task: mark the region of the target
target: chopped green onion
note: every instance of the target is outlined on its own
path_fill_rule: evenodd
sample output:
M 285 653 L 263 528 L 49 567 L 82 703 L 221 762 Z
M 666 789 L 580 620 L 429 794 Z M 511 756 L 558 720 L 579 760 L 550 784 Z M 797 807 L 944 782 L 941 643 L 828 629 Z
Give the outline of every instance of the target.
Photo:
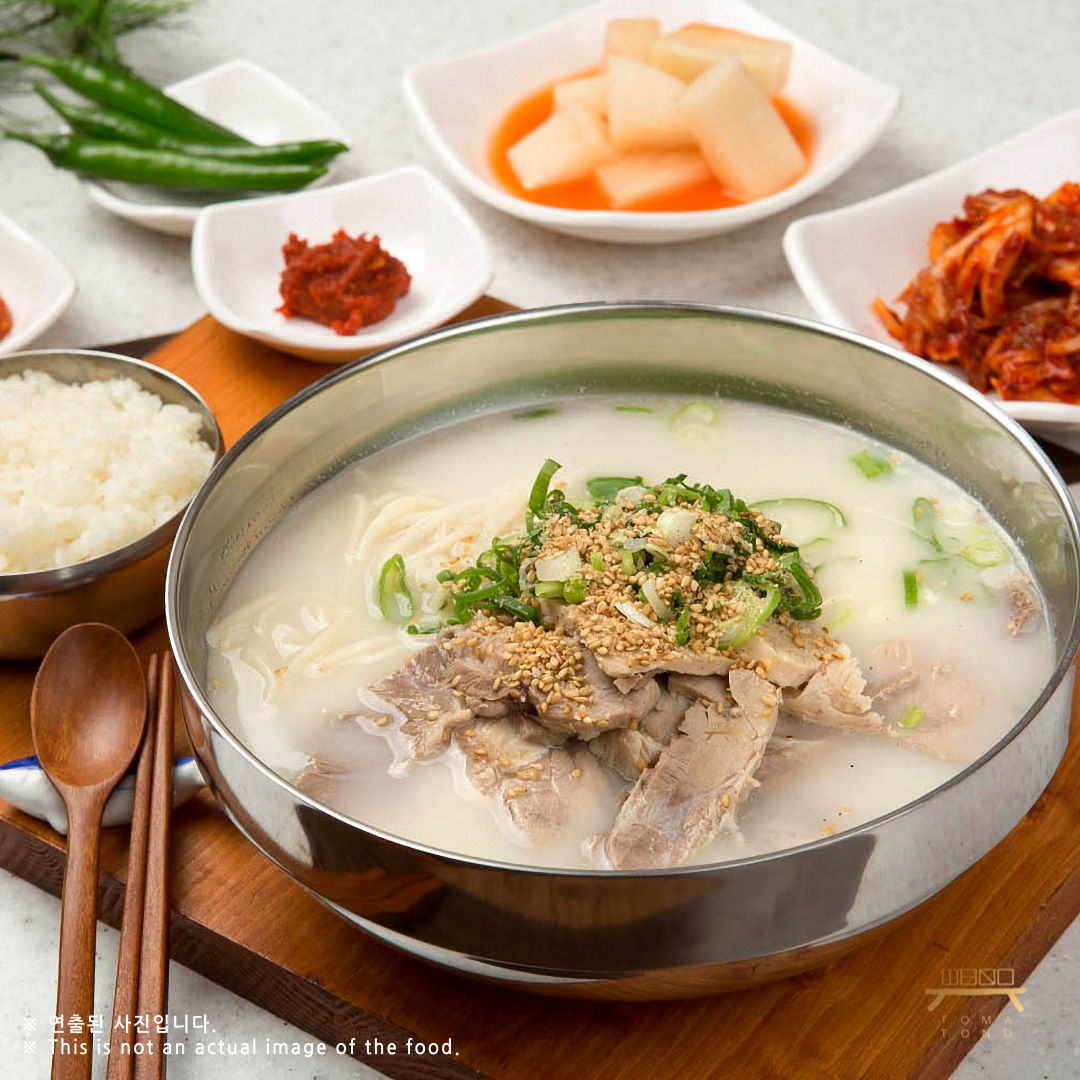
M 904 712 L 899 721 L 900 725 L 906 728 L 912 728 L 916 727 L 922 722 L 925 717 L 925 713 L 922 707 L 917 704 L 913 704 Z
M 713 427 L 718 417 L 718 410 L 706 401 L 694 401 L 680 407 L 673 415 L 672 426 L 676 435 L 685 441 L 701 443 L 712 437 Z
M 867 479 L 873 479 L 893 472 L 893 466 L 885 459 L 873 456 L 868 451 L 864 450 L 852 456 L 850 460 L 856 465 Z
M 840 527 L 846 527 L 847 523 L 846 516 L 840 508 L 831 502 L 809 497 L 781 497 L 758 501 L 748 504 L 753 508 L 764 509 L 768 507 L 786 507 L 802 506 L 819 508 L 829 516 L 834 524 Z
M 637 569 L 633 553 L 623 550 L 621 556 L 620 569 L 624 576 L 629 577 L 636 573 Z
M 752 509 L 762 510 L 771 519 L 780 525 L 784 536 L 800 548 L 824 539 L 833 528 L 844 528 L 847 524 L 846 516 L 838 506 L 827 501 L 804 497 L 780 497 L 772 499 L 762 500 L 749 504 Z
M 973 525 L 967 532 L 965 545 L 957 552 L 964 560 L 980 568 L 986 568 L 998 565 L 1008 557 L 1008 551 L 1003 542 L 990 529 Z
M 513 615 L 520 621 L 530 621 L 536 623 L 541 621 L 539 612 L 529 604 L 507 594 L 498 594 L 490 598 L 490 606 L 503 610 Z
M 904 570 L 903 575 L 904 598 L 906 606 L 911 607 L 917 606 L 919 597 L 919 585 L 918 576 L 916 572 L 912 570 Z
M 661 622 L 666 622 L 674 618 L 674 613 L 671 608 L 660 595 L 654 577 L 649 577 L 641 588 L 642 595 Z
M 533 525 L 534 519 L 545 516 L 548 497 L 548 491 L 551 479 L 561 467 L 559 463 L 549 458 L 544 463 L 539 471 L 531 489 L 528 504 L 526 531 L 531 532 Z
M 740 646 L 750 640 L 760 625 L 774 613 L 780 600 L 780 590 L 771 584 L 761 587 L 765 595 L 761 597 L 754 588 L 740 582 L 733 585 L 733 594 L 741 599 L 744 605 L 744 611 L 728 619 L 719 621 L 715 626 L 718 635 L 716 644 L 718 648 L 723 648 Z
M 937 550 L 942 550 L 941 545 L 936 536 L 936 513 L 934 505 L 929 498 L 921 497 L 915 500 L 912 510 L 913 523 L 916 534 L 929 543 Z
M 616 405 L 615 410 L 620 412 L 643 413 L 651 413 L 653 410 L 649 407 L 634 405 Z
M 406 570 L 403 557 L 398 553 L 386 560 L 382 568 L 378 583 L 378 602 L 381 613 L 388 622 L 399 623 L 406 623 L 413 617 L 414 603 L 406 581 Z
M 684 608 L 680 613 L 675 623 L 676 637 L 676 641 L 678 645 L 683 646 L 687 644 L 689 636 L 689 626 L 691 618 L 691 612 L 689 608 Z
M 579 604 L 583 602 L 585 598 L 587 590 L 587 583 L 583 577 L 576 577 L 570 579 L 563 583 L 562 590 L 562 594 L 567 603 L 572 604 Z
M 590 553 L 589 560 L 591 566 L 595 571 L 600 572 L 604 571 L 605 567 L 605 563 L 604 558 L 601 552 L 595 551 Z
M 594 504 L 605 504 L 614 502 L 619 492 L 626 488 L 642 485 L 642 477 L 596 477 L 587 481 L 587 487 Z
M 512 418 L 516 420 L 524 420 L 538 418 L 556 414 L 558 409 L 551 407 L 540 407 L 516 413 L 514 413 Z
M 538 581 L 535 586 L 535 596 L 548 599 L 555 598 L 563 597 L 563 583 L 556 581 Z

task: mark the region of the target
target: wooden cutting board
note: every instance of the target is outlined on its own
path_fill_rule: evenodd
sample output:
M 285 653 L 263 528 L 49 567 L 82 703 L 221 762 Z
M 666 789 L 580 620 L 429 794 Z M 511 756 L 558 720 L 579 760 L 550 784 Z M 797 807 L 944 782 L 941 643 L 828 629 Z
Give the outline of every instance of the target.
M 354 1039 L 352 1054 L 394 1078 L 481 1076 L 501 1080 L 670 1077 L 700 1078 L 736 1074 L 747 1080 L 797 1077 L 801 1080 L 934 1080 L 948 1076 L 1000 1010 L 1009 1009 L 1014 1044 L 1035 1038 L 1005 994 L 946 995 L 932 1012 L 933 990 L 945 982 L 986 984 L 992 972 L 1009 969 L 1018 987 L 1080 909 L 1080 745 L 1075 737 L 1056 776 L 1030 813 L 993 852 L 917 912 L 857 952 L 821 970 L 737 994 L 685 1002 L 598 1004 L 536 997 L 475 983 L 422 964 L 375 942 L 314 900 L 246 842 L 204 792 L 175 815 L 173 958 L 334 1045 Z M 150 357 L 194 385 L 215 411 L 228 444 L 272 408 L 328 369 L 288 357 L 223 329 L 207 316 Z M 0 865 L 56 895 L 60 889 L 65 843 L 46 826 L 0 802 Z M 28 709 L 34 666 L 0 664 L 0 762 L 32 752 Z M 101 866 L 102 919 L 118 926 L 126 871 L 126 829 L 105 830 Z M 408 1038 L 451 1045 L 450 1053 L 420 1056 L 405 1049 Z M 143 656 L 166 645 L 160 622 L 135 642 Z M 486 298 L 467 313 L 469 317 L 505 310 L 509 306 Z

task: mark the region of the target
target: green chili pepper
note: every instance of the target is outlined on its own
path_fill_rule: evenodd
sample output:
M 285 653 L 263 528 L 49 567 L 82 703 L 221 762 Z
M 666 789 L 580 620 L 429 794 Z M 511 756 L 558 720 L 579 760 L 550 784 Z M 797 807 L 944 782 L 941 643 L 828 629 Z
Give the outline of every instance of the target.
M 326 167 L 314 164 L 260 164 L 219 160 L 133 146 L 125 143 L 91 140 L 76 136 L 45 136 L 9 131 L 5 136 L 29 143 L 41 149 L 56 166 L 96 177 L 169 187 L 212 190 L 251 190 L 286 191 L 300 188 L 326 174 Z
M 60 57 L 29 53 L 19 57 L 24 64 L 45 68 L 72 89 L 89 99 L 155 125 L 184 138 L 206 143 L 244 144 L 248 141 L 222 126 L 200 115 L 151 85 L 121 70 L 77 56 Z
M 345 144 L 332 140 L 314 140 L 265 145 L 235 145 L 192 142 L 146 122 L 106 108 L 74 105 L 57 97 L 41 84 L 35 84 L 35 90 L 68 124 L 76 134 L 89 138 L 128 143 L 146 148 L 229 161 L 257 164 L 289 164 L 322 163 L 348 150 Z

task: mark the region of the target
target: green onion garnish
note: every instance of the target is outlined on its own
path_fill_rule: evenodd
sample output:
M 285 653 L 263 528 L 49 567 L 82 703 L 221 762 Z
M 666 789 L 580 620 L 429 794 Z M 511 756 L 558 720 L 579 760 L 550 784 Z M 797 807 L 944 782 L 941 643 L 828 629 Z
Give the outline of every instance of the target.
M 512 418 L 516 420 L 527 420 L 556 414 L 559 411 L 553 407 L 541 407 L 514 413 Z
M 903 576 L 904 598 L 906 607 L 917 607 L 919 595 L 919 585 L 918 576 L 916 572 L 912 570 L 903 570 Z
M 941 545 L 936 536 L 935 507 L 929 498 L 921 497 L 915 500 L 912 509 L 914 531 L 936 549 L 941 551 Z
M 691 613 L 689 608 L 684 608 L 679 614 L 675 624 L 676 636 L 676 641 L 678 645 L 683 646 L 688 643 L 689 635 L 689 626 L 691 618 Z
M 587 487 L 594 504 L 605 504 L 614 502 L 619 492 L 625 488 L 642 485 L 642 477 L 596 477 L 587 481 Z
M 893 472 L 893 466 L 885 459 L 873 456 L 868 451 L 864 450 L 852 456 L 850 460 L 859 468 L 867 479 L 873 479 Z
M 904 713 L 898 722 L 905 728 L 913 728 L 918 726 L 925 719 L 925 714 L 923 708 L 917 704 L 912 704 Z
M 968 529 L 965 536 L 966 542 L 957 553 L 965 560 L 978 568 L 986 568 L 998 565 L 1008 557 L 1008 551 L 1004 544 L 991 529 L 976 525 Z
M 378 583 L 378 602 L 381 613 L 388 622 L 405 623 L 414 616 L 414 602 L 407 584 L 404 559 L 399 553 L 386 560 L 381 571 Z
M 634 405 L 615 405 L 615 411 L 635 413 L 651 413 L 653 410 L 649 407 Z
M 559 598 L 563 596 L 563 583 L 556 581 L 538 581 L 535 586 L 535 596 L 546 599 Z
M 545 516 L 548 498 L 548 492 L 551 479 L 562 466 L 551 458 L 545 460 L 533 484 L 528 501 L 528 512 L 526 516 L 526 531 L 531 533 L 534 523 L 534 519 Z
M 633 553 L 623 550 L 621 554 L 620 570 L 624 576 L 629 577 L 633 575 L 637 569 Z
M 590 553 L 589 559 L 592 569 L 598 572 L 603 572 L 605 568 L 605 563 L 603 555 L 599 551 L 594 551 Z
M 584 577 L 575 577 L 569 579 L 562 584 L 562 595 L 564 600 L 570 604 L 579 604 L 583 602 L 585 598 L 587 590 L 587 585 Z

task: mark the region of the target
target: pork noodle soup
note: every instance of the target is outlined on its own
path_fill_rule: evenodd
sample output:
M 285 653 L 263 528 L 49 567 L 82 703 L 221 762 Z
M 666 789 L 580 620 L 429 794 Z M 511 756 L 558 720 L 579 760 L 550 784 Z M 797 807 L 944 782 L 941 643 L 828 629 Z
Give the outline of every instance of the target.
M 414 438 L 356 462 L 299 502 L 247 558 L 209 632 L 208 682 L 213 707 L 254 754 L 306 793 L 354 819 L 406 839 L 467 855 L 530 865 L 637 869 L 731 860 L 805 843 L 867 822 L 930 792 L 995 745 L 1035 699 L 1053 669 L 1052 645 L 1040 595 L 1020 554 L 978 503 L 928 466 L 851 431 L 781 409 L 731 400 L 599 399 L 479 417 Z

